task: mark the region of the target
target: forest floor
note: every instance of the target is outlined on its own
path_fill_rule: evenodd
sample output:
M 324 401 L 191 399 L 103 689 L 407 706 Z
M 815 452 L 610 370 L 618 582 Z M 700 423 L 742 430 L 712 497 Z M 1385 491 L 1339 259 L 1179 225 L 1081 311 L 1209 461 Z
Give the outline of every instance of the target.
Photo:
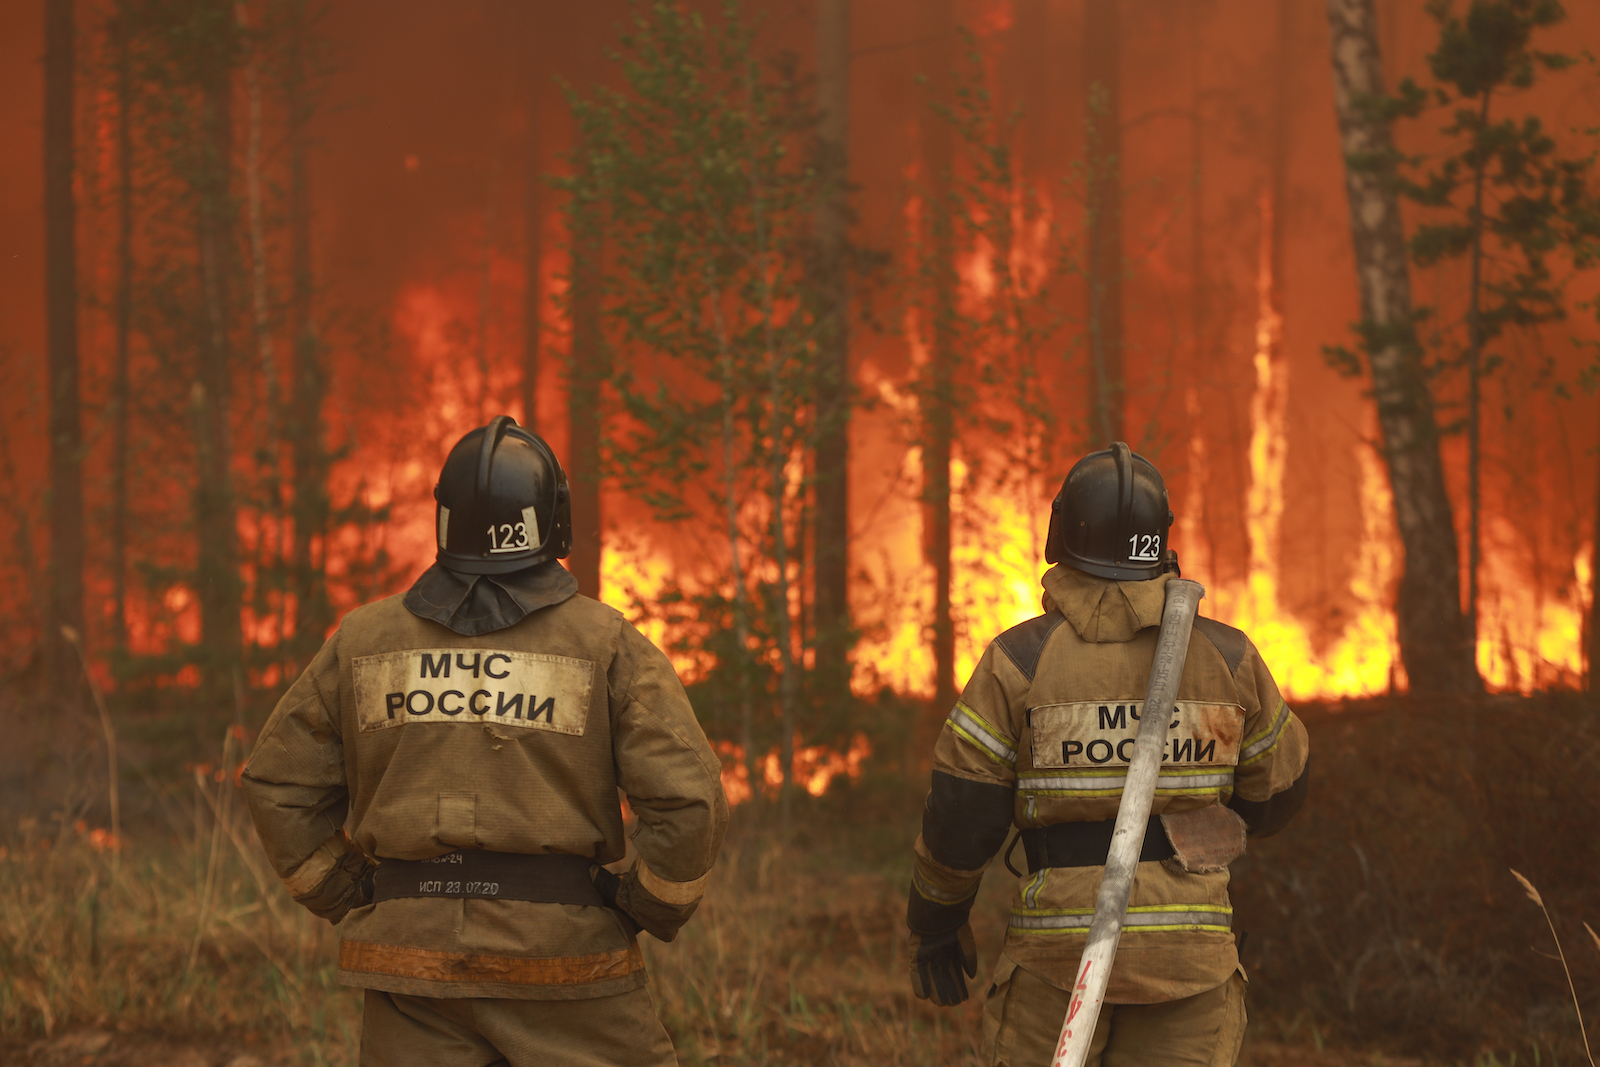
M 1241 1063 L 1258 1067 L 1310 1067 L 1583 1064 L 1574 1006 L 1544 916 L 1507 872 L 1514 867 L 1537 885 L 1554 921 L 1588 1020 L 1600 1020 L 1600 942 L 1591 943 L 1580 920 L 1600 925 L 1600 717 L 1570 694 L 1436 707 L 1398 699 L 1302 709 L 1313 739 L 1313 800 L 1285 833 L 1254 844 L 1234 868 L 1235 928 L 1246 931 L 1252 1021 Z M 31 1067 L 266 1067 L 356 1063 L 360 995 L 335 983 L 335 932 L 298 910 L 267 870 L 228 775 L 205 770 L 125 804 L 131 827 L 119 852 L 71 812 L 40 810 L 0 824 L 0 1063 Z M 800 805 L 790 833 L 772 832 L 773 808 L 740 806 L 700 913 L 671 946 L 645 941 L 654 997 L 685 1064 L 978 1064 L 983 971 L 969 1003 L 945 1012 L 911 998 L 904 970 L 904 898 L 924 785 L 888 770 Z M 1003 935 L 1011 879 L 991 871 L 973 914 L 983 968 L 991 968 Z

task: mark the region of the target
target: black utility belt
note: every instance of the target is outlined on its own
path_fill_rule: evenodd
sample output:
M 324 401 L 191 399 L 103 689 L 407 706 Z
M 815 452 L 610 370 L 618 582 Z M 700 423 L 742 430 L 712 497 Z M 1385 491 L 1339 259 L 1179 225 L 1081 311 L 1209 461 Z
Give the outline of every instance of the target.
M 1116 823 L 1115 819 L 1096 822 L 1070 822 L 1022 830 L 1020 835 L 1025 851 L 1030 873 L 1051 867 L 1074 867 L 1101 866 L 1106 863 Z M 1139 862 L 1158 861 L 1173 857 L 1175 853 L 1161 820 L 1158 815 L 1149 817 L 1139 858 Z
M 477 850 L 461 850 L 419 861 L 383 859 L 374 873 L 374 902 L 405 897 L 500 899 L 606 907 L 588 872 L 595 862 L 588 858 L 565 854 L 528 855 Z

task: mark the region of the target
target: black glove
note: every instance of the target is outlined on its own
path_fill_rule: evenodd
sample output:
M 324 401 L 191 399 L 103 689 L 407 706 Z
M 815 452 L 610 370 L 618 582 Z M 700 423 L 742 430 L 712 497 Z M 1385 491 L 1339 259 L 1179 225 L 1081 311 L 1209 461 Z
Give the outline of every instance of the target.
M 912 934 L 910 941 L 910 974 L 913 991 L 919 999 L 932 999 L 938 1006 L 953 1006 L 963 1002 L 969 997 L 962 971 L 968 977 L 977 977 L 977 956 L 974 936 L 970 923 L 963 923 L 959 928 L 943 933 L 931 935 Z
M 596 865 L 591 868 L 591 876 L 597 890 L 607 907 L 618 912 L 630 937 L 636 937 L 643 927 L 618 904 L 618 893 L 621 886 L 621 878 L 603 866 Z

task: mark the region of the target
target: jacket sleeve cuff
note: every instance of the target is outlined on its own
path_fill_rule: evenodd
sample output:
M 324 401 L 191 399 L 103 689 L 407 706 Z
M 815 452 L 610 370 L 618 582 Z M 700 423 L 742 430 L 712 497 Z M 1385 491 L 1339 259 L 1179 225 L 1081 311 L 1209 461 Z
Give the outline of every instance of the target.
M 692 881 L 676 882 L 665 879 L 650 868 L 642 858 L 637 859 L 633 869 L 640 885 L 657 899 L 667 904 L 679 906 L 694 904 L 702 897 L 709 878 L 709 872 Z
M 919 891 L 915 878 L 909 892 L 907 915 L 907 926 L 914 933 L 925 937 L 945 933 L 957 929 L 967 922 L 976 897 L 976 887 L 964 900 L 948 902 L 931 899 Z
M 366 878 L 371 865 L 363 854 L 353 846 L 342 831 L 328 839 L 305 861 L 282 879 L 294 900 L 317 916 L 337 924 L 351 908 L 370 902 L 371 893 Z
M 1283 829 L 1304 804 L 1309 792 L 1309 758 L 1299 777 L 1285 790 L 1259 802 L 1246 800 L 1235 794 L 1227 805 L 1243 818 L 1251 837 L 1269 837 Z
M 630 916 L 647 932 L 659 940 L 669 943 L 694 914 L 702 897 L 709 874 L 688 882 L 669 881 L 652 871 L 641 857 L 622 878 L 617 893 L 617 906 Z

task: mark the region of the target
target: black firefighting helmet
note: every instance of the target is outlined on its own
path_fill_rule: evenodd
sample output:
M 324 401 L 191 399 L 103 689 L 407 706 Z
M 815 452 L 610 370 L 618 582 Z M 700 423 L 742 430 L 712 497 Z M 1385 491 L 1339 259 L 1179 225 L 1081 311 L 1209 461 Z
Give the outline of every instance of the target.
M 567 479 L 553 451 L 540 436 L 519 426 L 513 418 L 503 415 L 463 436 L 447 457 L 434 492 L 437 503 L 436 537 L 438 562 L 455 571 L 473 574 L 501 574 L 517 571 L 547 560 L 567 557 L 571 543 L 570 497 Z
M 1126 443 L 1115 442 L 1106 450 L 1090 453 L 1072 467 L 1053 503 L 1045 551 L 1048 563 L 1064 563 L 1093 575 L 1123 581 L 1155 579 L 1163 572 L 1172 515 L 1165 483 L 1153 463 L 1132 452 Z

